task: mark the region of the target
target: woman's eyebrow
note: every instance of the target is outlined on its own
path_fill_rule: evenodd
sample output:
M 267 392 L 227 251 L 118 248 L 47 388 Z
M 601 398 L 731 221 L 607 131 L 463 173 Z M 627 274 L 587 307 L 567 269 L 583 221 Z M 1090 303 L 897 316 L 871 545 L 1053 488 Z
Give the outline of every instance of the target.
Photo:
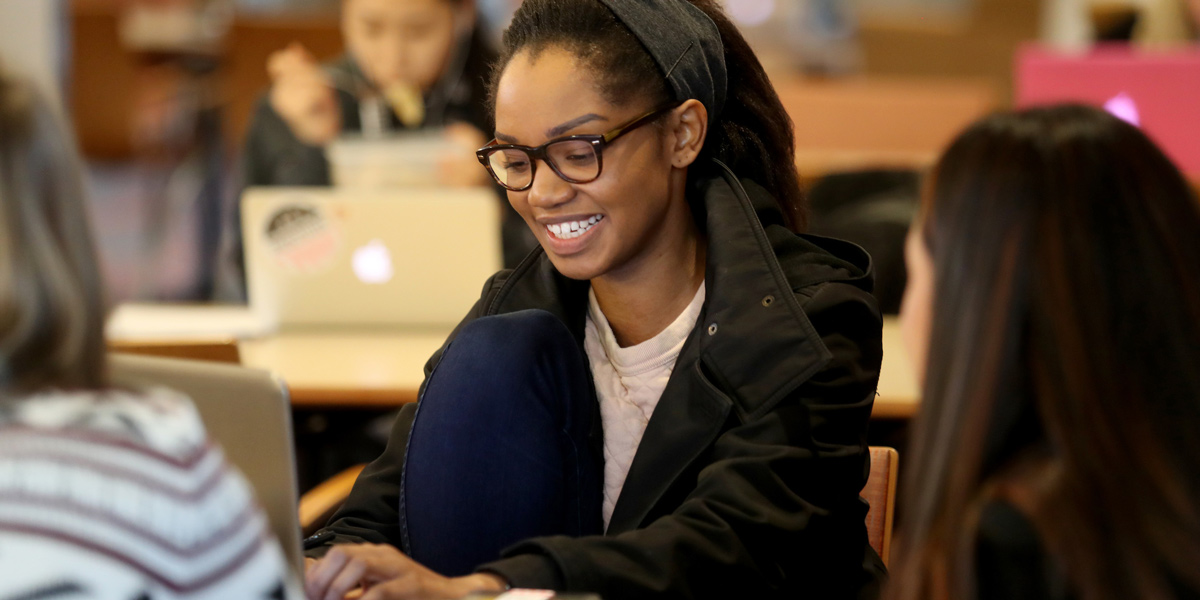
M 547 130 L 546 137 L 551 139 L 560 136 L 573 129 L 581 125 L 594 121 L 607 121 L 608 119 L 602 116 L 592 113 L 588 113 Z
M 573 119 L 564 123 L 547 130 L 546 135 L 547 139 L 552 139 L 558 137 L 579 126 L 594 121 L 609 121 L 606 117 L 592 113 L 590 113 Z M 515 137 L 499 132 L 495 132 L 494 137 L 499 141 L 511 144 L 517 144 L 518 142 Z

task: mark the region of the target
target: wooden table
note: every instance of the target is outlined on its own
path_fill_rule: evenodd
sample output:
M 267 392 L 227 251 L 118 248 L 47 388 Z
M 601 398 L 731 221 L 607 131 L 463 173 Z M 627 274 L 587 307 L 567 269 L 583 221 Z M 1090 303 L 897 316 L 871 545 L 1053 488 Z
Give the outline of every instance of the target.
M 391 408 L 416 400 L 425 362 L 441 345 L 448 333 L 443 330 L 413 333 L 291 333 L 240 341 L 239 348 L 244 366 L 273 370 L 288 383 L 294 406 L 306 408 Z M 906 358 L 897 323 L 889 319 L 884 326 L 884 362 L 873 416 L 880 418 L 910 418 L 919 406 L 917 387 Z
M 282 333 L 263 338 L 242 340 L 239 345 L 243 366 L 272 370 L 284 379 L 289 388 L 293 406 L 309 408 L 389 408 L 416 401 L 426 361 L 442 345 L 449 331 L 428 331 L 424 332 L 302 333 Z

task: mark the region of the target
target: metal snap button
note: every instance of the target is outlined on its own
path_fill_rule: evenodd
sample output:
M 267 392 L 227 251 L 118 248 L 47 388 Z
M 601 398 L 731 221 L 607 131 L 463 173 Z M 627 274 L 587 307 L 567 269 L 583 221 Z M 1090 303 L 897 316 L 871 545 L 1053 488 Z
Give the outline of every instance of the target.
M 766 295 L 762 300 L 762 305 L 765 307 L 770 307 L 774 303 L 775 299 L 773 295 Z
M 718 327 L 716 323 L 713 323 L 709 325 L 707 330 L 709 335 L 711 336 L 716 334 L 718 330 Z

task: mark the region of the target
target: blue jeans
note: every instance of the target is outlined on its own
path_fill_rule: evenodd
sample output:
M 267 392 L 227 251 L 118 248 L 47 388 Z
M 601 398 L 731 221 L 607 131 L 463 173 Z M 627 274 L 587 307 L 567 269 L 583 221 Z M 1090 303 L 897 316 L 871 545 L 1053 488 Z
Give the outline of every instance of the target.
M 531 310 L 477 319 L 463 327 L 430 376 L 411 429 L 400 490 L 400 523 L 405 553 L 418 562 L 446 576 L 461 576 L 499 557 L 502 549 L 527 538 L 551 535 L 581 536 L 602 533 L 602 462 L 587 440 L 597 415 L 591 393 L 586 357 L 565 325 L 548 312 Z

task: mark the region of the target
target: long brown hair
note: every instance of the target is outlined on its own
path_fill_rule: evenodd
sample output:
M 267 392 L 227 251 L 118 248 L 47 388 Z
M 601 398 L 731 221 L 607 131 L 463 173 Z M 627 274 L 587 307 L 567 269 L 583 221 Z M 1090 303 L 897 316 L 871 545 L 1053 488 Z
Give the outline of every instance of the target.
M 81 166 L 75 146 L 46 100 L 29 84 L 0 72 L 0 357 L 2 361 L 0 393 L 17 394 L 47 388 L 101 388 L 105 382 L 104 307 L 101 282 L 86 210 Z
M 1200 590 L 1200 306 L 1200 206 L 1177 169 L 1140 130 L 1092 107 L 1062 106 L 993 115 L 970 128 L 955 141 L 933 171 L 920 230 L 934 263 L 934 295 L 923 401 L 902 490 L 903 515 L 889 598 L 975 598 L 975 551 L 980 513 L 989 502 L 1005 501 L 1026 515 L 1078 599 L 1172 599 L 1181 589 Z
M 793 124 L 753 50 L 716 0 L 679 0 L 690 2 L 709 16 L 717 26 L 724 45 L 728 79 L 727 101 L 721 114 L 709 132 L 703 150 L 688 177 L 693 180 L 714 174 L 706 172 L 712 158 L 722 161 L 738 176 L 755 181 L 773 195 L 783 214 L 785 224 L 798 233 L 807 227 L 808 210 L 795 165 Z M 535 55 L 547 47 L 562 47 L 572 52 L 597 75 L 605 98 L 616 105 L 645 100 L 655 107 L 670 102 L 672 95 L 664 75 L 638 38 L 599 0 L 524 0 L 503 37 L 503 48 L 492 81 L 493 98 L 502 71 L 517 53 L 527 49 Z

